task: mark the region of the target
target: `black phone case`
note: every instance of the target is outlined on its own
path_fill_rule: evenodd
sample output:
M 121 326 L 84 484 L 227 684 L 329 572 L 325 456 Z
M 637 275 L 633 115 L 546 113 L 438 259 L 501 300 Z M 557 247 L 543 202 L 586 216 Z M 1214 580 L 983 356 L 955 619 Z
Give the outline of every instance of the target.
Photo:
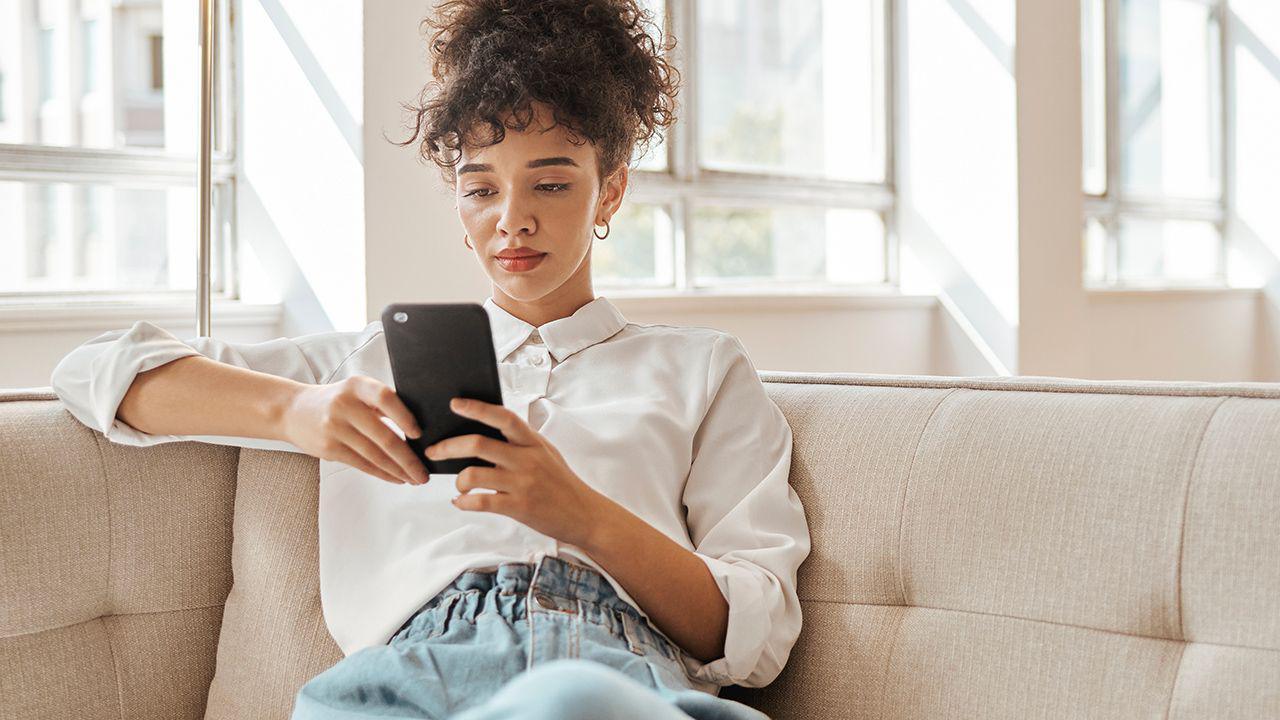
M 478 433 L 505 442 L 505 437 L 498 429 L 455 413 L 448 406 L 453 397 L 472 398 L 499 405 L 503 402 L 495 352 L 487 312 L 478 303 L 392 303 L 384 308 L 381 318 L 396 392 L 417 420 L 424 434 L 416 439 L 406 436 L 406 441 L 422 460 L 429 474 L 456 474 L 468 466 L 494 467 L 492 462 L 475 457 L 432 460 L 422 455 L 426 448 L 445 438 Z

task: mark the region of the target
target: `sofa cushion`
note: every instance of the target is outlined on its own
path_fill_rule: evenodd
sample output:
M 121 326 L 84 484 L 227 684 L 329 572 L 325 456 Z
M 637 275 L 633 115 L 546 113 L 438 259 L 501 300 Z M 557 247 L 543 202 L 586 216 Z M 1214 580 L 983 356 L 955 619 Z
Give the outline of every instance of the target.
M 181 441 L 150 449 L 113 444 L 72 417 L 51 391 L 0 391 L 0 617 L 0 718 L 198 718 L 203 715 L 207 688 L 212 677 L 224 601 L 231 584 L 230 551 L 237 448 Z
M 217 651 L 217 670 L 209 689 L 206 720 L 222 720 L 288 718 L 297 691 L 307 680 L 335 664 L 344 656 L 329 633 L 322 614 L 319 591 L 317 526 L 319 467 L 317 458 L 296 453 L 242 448 L 235 508 L 234 543 L 230 559 L 235 582 L 226 600 L 221 639 Z
M 1183 717 L 1247 718 L 1280 716 L 1280 611 L 1280 523 L 1280 387 L 1249 384 L 1228 387 L 1193 383 L 1098 383 L 1037 378 L 1002 379 L 904 378 L 765 373 L 771 393 L 791 422 L 795 435 L 792 480 L 809 514 L 814 550 L 801 570 L 800 593 L 806 616 L 802 635 L 782 676 L 767 689 L 725 691 L 778 717 Z

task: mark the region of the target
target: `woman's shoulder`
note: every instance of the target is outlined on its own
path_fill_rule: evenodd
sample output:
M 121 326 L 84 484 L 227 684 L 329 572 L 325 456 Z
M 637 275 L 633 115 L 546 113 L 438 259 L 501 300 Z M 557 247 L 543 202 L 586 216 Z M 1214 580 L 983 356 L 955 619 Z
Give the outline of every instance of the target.
M 745 346 L 734 334 L 724 330 L 707 326 L 628 322 L 627 326 L 610 340 L 621 340 L 626 346 L 634 343 L 640 345 L 624 348 L 629 351 L 653 352 L 691 368 L 700 367 L 706 370 L 706 375 L 712 377 L 725 375 L 731 367 L 739 364 L 754 367 Z
M 706 326 L 651 323 L 638 323 L 629 321 L 626 327 L 618 334 L 618 338 L 636 338 L 642 341 L 665 346 L 683 352 L 700 350 L 726 359 L 739 355 L 746 355 L 746 350 L 742 342 L 733 334 L 724 330 Z
M 620 337 L 636 337 L 655 342 L 688 343 L 701 343 L 711 347 L 720 337 L 733 338 L 730 333 L 716 328 L 692 325 L 681 325 L 654 323 L 639 323 L 628 320 L 627 324 L 619 334 Z

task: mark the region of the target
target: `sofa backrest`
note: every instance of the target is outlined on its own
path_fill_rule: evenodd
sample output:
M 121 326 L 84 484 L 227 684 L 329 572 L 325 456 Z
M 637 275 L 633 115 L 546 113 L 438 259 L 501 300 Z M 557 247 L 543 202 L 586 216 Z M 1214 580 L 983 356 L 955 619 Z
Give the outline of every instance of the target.
M 765 372 L 761 378 L 794 429 L 792 479 L 805 507 L 815 543 L 799 575 L 805 627 L 782 677 L 765 689 L 724 691 L 779 717 L 1101 717 L 1248 718 L 1280 716 L 1280 385 L 1180 383 L 1096 383 L 1039 378 L 967 379 Z M 321 618 L 315 562 L 316 461 L 308 456 L 189 443 L 136 448 L 115 445 L 76 423 L 48 393 L 0 397 L 0 717 L 200 717 L 207 697 L 207 718 L 287 717 L 296 687 L 341 658 Z
M 0 720 L 37 719 L 202 718 L 215 662 L 224 603 L 232 583 L 230 555 L 239 448 L 191 442 L 140 448 L 111 443 L 70 416 L 50 390 L 0 391 Z
M 909 378 L 762 373 L 794 431 L 792 479 L 808 513 L 815 548 L 799 574 L 806 623 L 784 675 L 766 689 L 726 693 L 762 707 L 775 717 L 934 717 L 1247 718 L 1280 717 L 1280 385 L 1223 386 L 1194 383 L 1096 383 L 1038 378 L 999 379 Z

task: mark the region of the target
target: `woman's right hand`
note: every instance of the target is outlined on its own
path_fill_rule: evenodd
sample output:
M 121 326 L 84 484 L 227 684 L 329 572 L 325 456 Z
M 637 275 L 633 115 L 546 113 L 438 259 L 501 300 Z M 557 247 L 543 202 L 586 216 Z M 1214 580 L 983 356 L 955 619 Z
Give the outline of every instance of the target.
M 423 484 L 430 478 L 424 463 L 401 437 L 382 421 L 384 416 L 390 419 L 411 438 L 420 437 L 421 430 L 407 407 L 389 386 L 371 377 L 356 375 L 335 383 L 302 386 L 286 406 L 281 418 L 283 439 L 310 454 L 322 459 L 340 462 L 392 483 Z

